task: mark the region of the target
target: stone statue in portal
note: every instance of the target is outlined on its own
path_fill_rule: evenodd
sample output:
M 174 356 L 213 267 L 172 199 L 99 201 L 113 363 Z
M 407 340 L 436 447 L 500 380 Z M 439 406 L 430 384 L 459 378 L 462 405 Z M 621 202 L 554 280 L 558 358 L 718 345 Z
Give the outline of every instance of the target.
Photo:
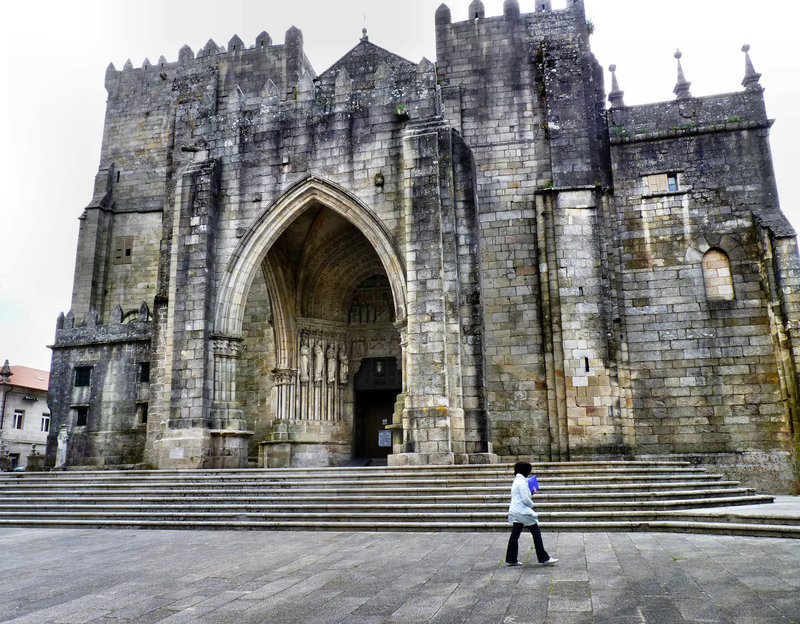
M 327 347 L 326 353 L 327 367 L 327 383 L 332 384 L 336 383 L 337 359 L 336 352 L 332 342 Z
M 300 351 L 300 369 L 299 374 L 301 383 L 308 383 L 309 379 L 310 361 L 310 350 L 307 336 L 303 336 Z
M 344 385 L 348 382 L 349 368 L 348 358 L 345 345 L 344 343 L 340 343 L 338 352 L 339 370 L 339 383 Z
M 324 375 L 324 358 L 323 349 L 321 341 L 317 340 L 314 347 L 314 382 L 322 382 Z

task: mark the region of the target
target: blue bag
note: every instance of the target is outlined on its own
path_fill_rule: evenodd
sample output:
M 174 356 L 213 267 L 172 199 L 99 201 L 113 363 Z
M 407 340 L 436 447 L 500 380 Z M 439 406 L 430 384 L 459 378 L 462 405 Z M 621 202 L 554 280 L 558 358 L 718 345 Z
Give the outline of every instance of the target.
M 536 475 L 531 475 L 528 479 L 528 484 L 530 491 L 532 495 L 536 493 L 540 488 Z

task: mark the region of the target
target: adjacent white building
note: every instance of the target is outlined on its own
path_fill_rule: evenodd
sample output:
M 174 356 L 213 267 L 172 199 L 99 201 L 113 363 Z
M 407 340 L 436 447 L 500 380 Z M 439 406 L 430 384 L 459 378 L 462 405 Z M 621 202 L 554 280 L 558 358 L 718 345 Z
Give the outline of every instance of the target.
M 39 454 L 44 454 L 50 425 L 50 412 L 46 402 L 49 382 L 49 372 L 22 366 L 10 366 L 7 359 L 0 371 L 0 456 L 8 460 L 5 464 L 11 469 L 27 465 L 29 456 L 35 452 Z

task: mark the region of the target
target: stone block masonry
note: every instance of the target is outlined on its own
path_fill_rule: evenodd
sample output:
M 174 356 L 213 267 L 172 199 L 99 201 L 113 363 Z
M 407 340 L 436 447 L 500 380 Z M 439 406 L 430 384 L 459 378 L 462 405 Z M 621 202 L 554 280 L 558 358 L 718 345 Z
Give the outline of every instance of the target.
M 50 392 L 52 431 L 69 433 L 67 467 L 130 464 L 172 468 L 341 465 L 349 462 L 411 464 L 654 456 L 689 457 L 778 492 L 797 488 L 799 260 L 794 233 L 779 210 L 768 144 L 770 123 L 748 49 L 743 92 L 694 98 L 680 69 L 675 101 L 628 108 L 615 75 L 607 109 L 602 68 L 592 54 L 583 3 L 573 0 L 562 11 L 538 1 L 532 14 L 508 0 L 501 16 L 487 16 L 480 0 L 472 1 L 469 20 L 455 23 L 446 4 L 434 14 L 437 60 L 408 61 L 372 43 L 366 33 L 351 51 L 319 75 L 306 60 L 301 31 L 291 27 L 280 44 L 264 32 L 249 46 L 234 35 L 225 47 L 210 41 L 196 53 L 184 46 L 176 60 L 106 71 L 106 124 L 93 199 L 82 214 L 72 304 L 56 331 Z M 46 457 L 54 465 L 60 447 L 53 433 Z

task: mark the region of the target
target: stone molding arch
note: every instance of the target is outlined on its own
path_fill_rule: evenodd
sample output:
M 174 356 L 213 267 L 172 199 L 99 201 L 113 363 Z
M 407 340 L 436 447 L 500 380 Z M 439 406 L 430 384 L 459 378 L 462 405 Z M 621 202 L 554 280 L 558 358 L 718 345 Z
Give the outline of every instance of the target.
M 310 174 L 296 183 L 274 200 L 255 220 L 232 254 L 221 279 L 215 312 L 215 334 L 236 337 L 241 335 L 245 304 L 254 276 L 269 250 L 288 226 L 311 205 L 320 204 L 336 212 L 346 219 L 364 235 L 378 254 L 391 286 L 395 309 L 395 317 L 399 323 L 405 323 L 407 306 L 405 271 L 398 251 L 392 242 L 390 234 L 369 208 L 337 184 Z
M 687 249 L 685 256 L 685 262 L 688 264 L 701 265 L 704 256 L 710 249 L 718 249 L 724 252 L 731 261 L 746 259 L 746 252 L 739 237 L 729 233 L 723 234 L 712 234 L 699 234 L 692 239 Z

